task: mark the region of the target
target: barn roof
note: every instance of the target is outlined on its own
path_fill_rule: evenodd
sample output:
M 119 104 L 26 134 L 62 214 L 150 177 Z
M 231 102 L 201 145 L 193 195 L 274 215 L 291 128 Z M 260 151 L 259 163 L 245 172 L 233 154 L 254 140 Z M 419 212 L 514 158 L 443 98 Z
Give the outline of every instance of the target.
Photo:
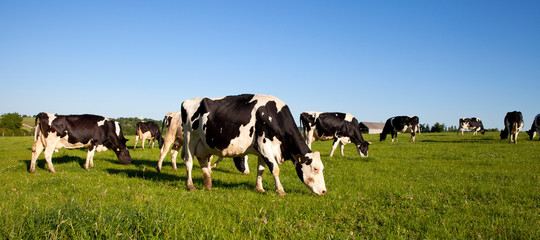
M 369 129 L 383 129 L 385 124 L 386 123 L 370 122 L 361 122 L 360 124 L 364 126 Z

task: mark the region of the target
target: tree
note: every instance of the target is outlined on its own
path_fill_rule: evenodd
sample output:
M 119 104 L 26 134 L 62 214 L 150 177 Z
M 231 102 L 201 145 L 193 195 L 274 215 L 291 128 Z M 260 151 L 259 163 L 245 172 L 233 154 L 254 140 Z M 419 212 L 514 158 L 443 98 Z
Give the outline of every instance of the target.
M 432 132 L 444 132 L 445 130 L 445 125 L 443 124 L 441 124 L 437 122 L 432 126 L 431 131 Z
M 11 113 L 3 114 L 1 119 L 0 120 L 0 128 L 13 130 L 20 129 L 22 126 L 22 121 L 23 119 L 18 113 L 14 112 L 16 113 Z

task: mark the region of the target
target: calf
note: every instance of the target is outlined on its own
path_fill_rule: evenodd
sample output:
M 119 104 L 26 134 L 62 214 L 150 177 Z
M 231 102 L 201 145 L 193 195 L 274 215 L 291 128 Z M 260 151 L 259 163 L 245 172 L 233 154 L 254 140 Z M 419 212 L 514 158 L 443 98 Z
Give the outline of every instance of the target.
M 135 150 L 137 145 L 138 140 L 141 139 L 141 143 L 143 151 L 144 149 L 144 145 L 146 140 L 148 140 L 150 146 L 150 140 L 152 143 L 150 148 L 154 148 L 155 141 L 157 138 L 158 142 L 158 146 L 162 146 L 163 142 L 163 139 L 159 127 L 155 122 L 151 122 L 141 121 L 136 124 L 136 137 L 134 145 L 133 150 Z
M 468 129 L 473 130 L 474 130 L 473 135 L 477 135 L 477 131 L 481 131 L 482 134 L 485 134 L 485 130 L 482 122 L 479 118 L 473 117 L 471 118 L 460 118 L 459 122 L 458 133 L 458 135 L 460 130 L 461 130 L 461 134 L 464 135 L 464 130 Z
M 361 157 L 368 157 L 368 148 L 371 143 L 364 140 L 360 131 L 358 122 L 356 118 L 350 114 L 346 113 L 328 112 L 314 112 L 310 111 L 301 113 L 300 119 L 304 132 L 304 136 L 306 143 L 310 149 L 313 142 L 319 140 L 323 141 L 328 140 L 334 140 L 330 156 L 331 158 L 338 145 L 340 145 L 341 155 L 344 156 L 344 145 L 351 142 L 355 144 L 357 151 Z
M 109 148 L 113 150 L 120 161 L 125 164 L 130 164 L 132 160 L 125 144 L 128 140 L 124 138 L 123 132 L 119 123 L 100 116 L 87 114 L 83 115 L 55 115 L 41 112 L 36 117 L 36 124 L 34 140 L 32 148 L 32 157 L 29 172 L 35 172 L 35 163 L 41 152 L 45 150 L 44 154 L 50 171 L 55 172 L 52 162 L 52 155 L 55 149 L 65 148 L 72 149 L 88 146 L 88 151 L 84 168 L 93 167 L 93 158 L 95 151 L 104 151 Z
M 403 133 L 407 132 L 407 131 L 411 133 L 411 137 L 410 142 L 415 142 L 415 134 L 418 130 L 419 117 L 415 116 L 395 116 L 397 117 L 392 117 L 387 120 L 384 127 L 382 132 L 380 135 L 380 141 L 385 141 L 387 134 L 391 134 L 392 142 L 397 141 L 397 133 L 399 132 Z
M 163 161 L 172 145 L 171 154 L 171 159 L 173 170 L 177 171 L 176 159 L 179 151 L 182 146 L 184 142 L 184 138 L 181 115 L 180 111 L 175 112 L 170 112 L 166 114 L 164 118 L 162 123 L 162 127 L 161 131 L 163 132 L 164 127 L 166 126 L 166 132 L 164 140 L 160 146 L 161 151 L 158 162 L 157 171 L 161 173 L 162 165 Z M 234 157 L 233 160 L 235 165 L 238 170 L 244 174 L 249 174 L 248 158 L 247 155 L 242 157 Z M 223 161 L 221 156 L 210 168 L 215 168 L 220 161 Z M 211 161 L 213 157 L 209 157 L 209 161 Z
M 537 132 L 540 133 L 540 114 L 537 114 L 534 119 L 530 130 L 528 131 L 527 132 L 531 141 L 532 140 L 536 137 Z M 540 138 L 539 139 L 540 141 Z
M 282 195 L 286 194 L 279 180 L 279 165 L 286 160 L 291 160 L 301 181 L 314 193 L 318 195 L 325 195 L 326 189 L 323 174 L 323 165 L 318 152 L 312 152 L 302 138 L 287 105 L 280 100 L 272 96 L 246 94 L 235 96 L 229 96 L 218 98 L 199 98 L 183 101 L 181 111 L 184 133 L 184 147 L 187 175 L 187 189 L 194 189 L 191 173 L 193 164 L 193 158 L 197 155 L 205 180 L 205 186 L 209 191 L 211 187 L 211 177 L 209 169 L 208 159 L 211 155 L 235 157 L 253 154 L 258 156 L 256 189 L 261 192 L 265 191 L 262 184 L 262 175 L 266 164 L 273 175 L 277 192 Z
M 505 127 L 503 131 L 502 129 L 500 136 L 502 140 L 508 138 L 509 133 L 510 134 L 509 141 L 509 143 L 517 143 L 517 140 L 519 132 L 523 127 L 524 125 L 522 113 L 517 111 L 512 111 L 514 112 L 508 112 L 505 117 L 504 120 Z

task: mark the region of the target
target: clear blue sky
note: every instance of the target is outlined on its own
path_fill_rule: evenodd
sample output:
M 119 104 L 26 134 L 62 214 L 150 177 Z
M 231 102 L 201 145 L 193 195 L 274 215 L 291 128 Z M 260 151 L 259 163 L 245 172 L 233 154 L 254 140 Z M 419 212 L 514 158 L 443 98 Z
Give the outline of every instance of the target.
M 202 96 L 215 97 L 245 93 L 267 94 L 276 96 L 288 104 L 296 119 L 302 111 L 336 111 L 352 113 L 361 121 L 383 122 L 389 117 L 399 115 L 418 115 L 421 123 L 456 125 L 460 117 L 480 117 L 487 128 L 502 128 L 505 112 L 516 110 L 523 111 L 527 130 L 534 116 L 540 112 L 538 96 L 540 89 L 540 1 L 308 1 L 0 1 L 0 113 L 16 112 L 30 116 L 42 111 L 62 114 L 91 113 L 112 117 L 143 117 L 161 119 L 166 112 L 179 110 L 182 100 Z

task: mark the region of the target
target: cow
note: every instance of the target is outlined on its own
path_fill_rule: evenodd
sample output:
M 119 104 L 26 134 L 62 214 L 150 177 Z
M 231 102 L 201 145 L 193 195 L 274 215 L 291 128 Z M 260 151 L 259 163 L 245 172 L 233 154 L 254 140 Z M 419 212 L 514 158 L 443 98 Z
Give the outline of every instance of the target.
M 148 140 L 149 146 L 151 141 L 151 148 L 154 148 L 155 141 L 157 138 L 158 142 L 158 146 L 162 146 L 163 142 L 163 138 L 160 131 L 159 127 L 155 122 L 151 122 L 141 121 L 136 124 L 136 136 L 134 145 L 133 150 L 135 150 L 139 139 L 141 139 L 141 143 L 143 151 L 144 149 L 145 141 Z
M 510 134 L 509 141 L 509 143 L 513 143 L 512 142 L 517 144 L 517 140 L 519 132 L 523 127 L 524 125 L 522 113 L 518 111 L 514 111 L 512 112 L 508 112 L 505 117 L 504 120 L 505 128 L 502 130 L 500 135 L 501 139 L 505 139 L 508 138 L 509 133 Z
M 474 130 L 473 135 L 477 135 L 478 130 L 479 131 L 483 134 L 485 134 L 485 129 L 481 120 L 481 119 L 474 117 L 470 118 L 460 118 L 459 120 L 458 135 L 460 130 L 461 130 L 462 137 L 464 134 L 464 130 Z
M 181 110 L 176 112 L 170 112 L 165 115 L 162 124 L 161 133 L 166 125 L 166 133 L 164 139 L 159 146 L 161 150 L 158 162 L 157 171 L 161 173 L 162 165 L 163 161 L 172 145 L 171 154 L 171 159 L 173 170 L 177 171 L 176 159 L 180 149 L 183 145 L 184 139 L 181 115 Z M 244 174 L 249 174 L 248 158 L 246 154 L 245 156 L 241 157 L 234 157 L 233 161 L 237 169 Z M 215 163 L 211 165 L 211 169 L 215 168 L 219 162 L 224 158 L 220 157 Z M 211 161 L 212 157 L 208 160 Z
M 540 135 L 540 114 L 537 114 L 534 119 L 530 130 L 528 131 L 527 132 L 529 136 L 530 140 L 532 140 L 536 137 L 537 131 Z M 539 139 L 540 141 L 540 138 Z
M 355 144 L 358 154 L 362 157 L 368 157 L 368 148 L 371 143 L 364 140 L 360 131 L 359 123 L 355 117 L 348 113 L 330 112 L 317 112 L 310 111 L 301 113 L 300 117 L 300 121 L 303 128 L 304 136 L 306 143 L 310 149 L 313 142 L 318 140 L 325 141 L 334 139 L 330 156 L 331 158 L 338 145 L 340 145 L 341 155 L 344 156 L 344 146 L 348 143 L 352 142 Z
M 380 135 L 380 141 L 385 141 L 387 134 L 391 134 L 392 142 L 398 141 L 397 136 L 398 131 L 402 133 L 408 132 L 407 131 L 411 133 L 411 137 L 410 142 L 415 142 L 415 134 L 418 130 L 419 117 L 415 116 L 396 116 L 388 119 L 384 125 L 382 133 Z
M 93 157 L 96 150 L 99 152 L 107 150 L 109 148 L 113 150 L 121 163 L 130 164 L 132 159 L 126 146 L 127 139 L 125 139 L 122 129 L 119 123 L 100 116 L 87 114 L 81 115 L 60 115 L 41 112 L 36 117 L 35 122 L 36 126 L 35 130 L 34 141 L 32 148 L 32 157 L 29 172 L 34 173 L 36 161 L 42 151 L 45 150 L 44 155 L 49 168 L 50 172 L 54 173 L 56 172 L 52 163 L 52 154 L 57 149 L 64 148 L 73 149 L 88 146 L 88 151 L 84 168 L 93 167 Z
M 202 170 L 206 189 L 211 190 L 211 177 L 209 169 L 208 158 L 212 155 L 223 157 L 233 157 L 251 154 L 258 156 L 256 191 L 265 192 L 262 183 L 262 175 L 266 164 L 273 175 L 277 194 L 286 195 L 279 179 L 279 165 L 286 160 L 291 160 L 301 181 L 315 194 L 324 195 L 326 190 L 323 172 L 323 166 L 319 152 L 312 152 L 303 139 L 298 130 L 288 106 L 278 98 L 266 95 L 243 94 L 243 95 L 228 96 L 217 98 L 196 98 L 184 101 L 181 110 L 184 132 L 184 145 L 182 150 L 186 162 L 187 180 L 187 189 L 195 190 L 191 174 L 194 156 L 198 157 Z

